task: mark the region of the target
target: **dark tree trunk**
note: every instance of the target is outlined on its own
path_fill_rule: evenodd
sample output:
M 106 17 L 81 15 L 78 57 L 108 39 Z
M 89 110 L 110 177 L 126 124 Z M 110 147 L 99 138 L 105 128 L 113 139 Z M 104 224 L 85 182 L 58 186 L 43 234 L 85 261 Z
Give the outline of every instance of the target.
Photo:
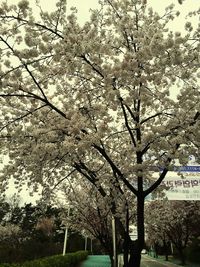
M 130 241 L 129 230 L 129 209 L 127 204 L 126 207 L 126 224 L 125 235 L 123 247 L 124 251 L 123 260 L 124 258 L 124 266 L 128 266 L 129 252 L 129 245 Z
M 111 264 L 111 267 L 114 267 L 114 264 L 113 255 L 109 255 Z
M 138 243 L 138 250 L 141 254 L 141 252 L 144 246 L 145 231 L 144 230 L 144 197 L 139 195 L 137 199 L 137 227 Z
M 185 265 L 186 264 L 186 260 L 184 252 L 184 249 L 181 247 L 179 247 L 178 250 L 181 262 L 181 265 Z
M 138 239 L 135 241 L 131 241 L 129 237 L 128 248 L 129 249 L 126 248 L 130 254 L 130 257 L 129 260 L 127 265 L 124 261 L 124 267 L 140 267 L 141 257 L 141 252 L 144 246 L 144 203 L 144 199 L 143 194 L 142 194 L 137 197 L 137 231 Z M 123 252 L 126 253 L 126 251 Z
M 122 237 L 124 241 L 123 246 L 124 266 L 122 267 L 140 267 L 141 257 L 141 252 L 144 247 L 145 230 L 144 229 L 144 198 L 143 185 L 143 181 L 142 177 L 138 177 L 138 185 L 137 206 L 137 232 L 138 238 L 136 241 L 132 241 L 129 234 L 128 230 L 124 228 L 120 222 L 118 222 L 118 223 L 120 227 L 118 228 L 124 231 L 120 231 Z M 129 260 L 128 259 L 128 255 L 129 257 L 130 255 Z
M 141 255 L 141 249 L 139 248 L 139 244 L 138 240 L 134 241 L 131 241 L 130 250 L 130 256 L 129 261 L 127 267 L 140 267 Z
M 169 255 L 168 250 L 169 252 L 168 247 L 168 245 L 166 241 L 164 239 L 163 243 L 164 245 L 165 259 L 166 261 L 170 260 L 168 258 L 168 253 Z
M 124 267 L 127 267 L 128 265 L 129 250 L 129 246 L 130 240 L 129 235 L 127 235 L 124 240 L 123 249 L 124 253 L 123 254 Z

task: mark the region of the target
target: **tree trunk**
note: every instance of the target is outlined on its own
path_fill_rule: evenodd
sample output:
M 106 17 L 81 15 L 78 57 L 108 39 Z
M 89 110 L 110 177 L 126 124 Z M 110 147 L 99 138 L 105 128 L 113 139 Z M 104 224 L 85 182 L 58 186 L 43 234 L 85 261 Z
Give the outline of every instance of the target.
M 113 255 L 109 255 L 111 264 L 111 267 L 114 267 L 114 264 Z
M 141 249 L 139 248 L 139 244 L 138 240 L 134 241 L 131 241 L 130 250 L 130 256 L 129 261 L 127 267 L 140 267 L 141 255 Z
M 129 250 L 129 246 L 130 240 L 129 236 L 126 236 L 124 240 L 123 249 L 124 250 L 123 257 L 124 265 L 122 266 L 127 267 L 128 265 Z
M 123 248 L 124 250 L 123 254 L 124 258 L 124 266 L 122 267 L 140 267 L 141 257 L 141 252 L 144 247 L 144 232 L 145 234 L 144 227 L 144 197 L 143 193 L 142 180 L 140 176 L 139 181 L 138 187 L 137 206 L 137 232 L 138 238 L 135 242 L 130 239 L 129 233 L 126 231 L 122 231 L 123 235 L 122 236 L 124 240 Z M 129 254 L 130 256 L 128 261 L 128 258 Z
M 129 247 L 130 257 L 127 265 L 124 264 L 124 267 L 140 267 L 141 257 L 141 252 L 144 246 L 144 204 L 144 199 L 143 194 L 142 194 L 137 197 L 137 231 L 138 239 L 135 241 L 129 241 Z
M 184 249 L 181 247 L 180 246 L 178 250 L 181 262 L 181 265 L 185 265 L 186 263 L 185 254 L 184 253 Z
M 129 254 L 129 245 L 130 241 L 129 230 L 129 212 L 128 205 L 126 205 L 126 224 L 125 235 L 123 247 L 124 251 L 123 257 L 124 261 L 124 266 L 128 266 Z
M 168 260 L 168 246 L 166 241 L 164 239 L 163 243 L 164 245 L 165 259 L 167 262 Z

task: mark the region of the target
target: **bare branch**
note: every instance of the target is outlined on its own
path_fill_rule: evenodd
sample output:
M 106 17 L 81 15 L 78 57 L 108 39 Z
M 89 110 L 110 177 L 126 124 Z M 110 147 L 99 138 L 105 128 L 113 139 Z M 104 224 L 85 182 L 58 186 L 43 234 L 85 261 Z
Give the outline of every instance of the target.
M 93 146 L 106 160 L 109 164 L 111 168 L 113 171 L 113 173 L 118 175 L 118 176 L 131 191 L 136 195 L 138 194 L 137 190 L 132 186 L 124 176 L 119 169 L 108 155 L 105 150 L 106 149 L 104 149 L 99 146 L 95 144 Z

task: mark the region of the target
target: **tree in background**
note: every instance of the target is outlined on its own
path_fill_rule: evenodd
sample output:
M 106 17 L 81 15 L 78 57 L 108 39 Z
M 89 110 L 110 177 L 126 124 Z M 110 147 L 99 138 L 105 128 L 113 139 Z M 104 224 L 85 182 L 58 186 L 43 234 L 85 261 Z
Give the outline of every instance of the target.
M 190 21 L 185 22 L 185 34 L 168 30 L 169 23 L 179 15 L 170 4 L 163 15 L 158 14 L 148 7 L 145 0 L 110 0 L 100 1 L 100 9 L 92 11 L 90 19 L 82 26 L 78 24 L 75 7 L 67 11 L 66 0 L 57 1 L 55 12 L 47 13 L 38 7 L 39 19 L 34 16 L 27 0 L 22 0 L 16 5 L 9 6 L 3 1 L 0 10 L 0 26 L 1 66 L 0 70 L 1 88 L 0 100 L 1 110 L 1 140 L 0 145 L 2 153 L 9 154 L 9 162 L 2 171 L 1 188 L 6 189 L 12 174 L 18 188 L 25 184 L 37 192 L 42 186 L 44 195 L 48 198 L 52 190 L 69 176 L 73 179 L 86 179 L 93 184 L 108 203 L 118 226 L 119 233 L 124 241 L 125 259 L 125 267 L 140 267 L 141 251 L 144 246 L 144 198 L 159 186 L 176 159 L 183 165 L 187 163 L 188 155 L 198 156 L 199 140 L 199 88 L 197 84 L 199 64 L 199 26 L 194 29 Z M 137 224 L 138 238 L 136 242 L 131 241 L 128 227 L 125 227 L 116 210 L 119 195 L 123 200 L 124 213 L 128 213 L 125 192 L 137 198 Z M 171 94 L 174 88 L 178 88 L 177 98 L 173 101 Z M 152 174 L 152 167 L 158 171 Z M 128 253 L 130 253 L 130 258 L 128 263 Z M 189 14 L 195 16 L 196 12 Z
M 84 235 L 94 240 L 94 239 L 98 240 L 104 250 L 110 257 L 112 265 L 113 267 L 113 247 L 112 224 L 112 214 L 109 206 L 102 197 L 96 188 L 90 184 L 81 182 L 83 183 L 77 185 L 75 184 L 71 185 L 70 191 L 67 190 L 65 193 L 66 199 L 66 204 L 64 201 L 64 205 L 68 206 L 69 211 L 63 213 L 62 217 L 63 219 L 63 223 L 67 225 L 68 228 L 82 233 L 84 232 Z M 122 218 L 123 212 L 119 209 L 118 213 L 125 225 L 134 221 L 130 218 Z M 118 255 L 122 250 L 119 234 L 116 241 L 117 245 L 117 249 Z M 121 208 L 120 197 L 117 204 L 119 208 Z M 64 192 L 66 188 L 63 185 Z M 128 219 L 128 222 L 125 220 Z
M 4 215 L 0 222 L 0 262 L 19 262 L 27 260 L 46 256 L 61 253 L 62 251 L 64 236 L 61 226 L 61 219 L 59 215 L 62 210 L 55 207 L 39 205 L 27 204 L 22 205 L 18 206 L 19 202 L 13 201 L 13 198 L 6 201 L 8 202 L 1 201 L 0 204 L 1 207 L 7 207 L 7 210 L 4 210 Z
M 9 245 L 7 244 L 11 245 L 10 244 L 15 248 L 18 246 L 21 240 L 22 232 L 21 228 L 18 225 L 7 223 L 8 224 L 0 225 L 0 242 Z
M 2 199 L 1 201 L 0 199 L 0 221 L 4 220 L 5 217 L 8 213 L 10 206 L 9 208 L 9 203 L 8 203 Z
M 199 211 L 199 203 L 195 201 L 174 201 L 160 200 L 158 201 L 153 201 L 147 205 L 146 217 L 148 218 L 147 223 L 148 241 L 153 244 L 157 242 L 163 245 L 167 255 L 167 243 L 170 242 L 174 245 L 179 255 L 182 265 L 185 265 L 185 251 L 186 247 L 190 244 L 192 240 L 200 235 L 199 227 L 198 226 L 200 222 Z
M 53 231 L 55 230 L 54 218 L 43 217 L 39 219 L 36 226 L 36 230 L 38 230 L 43 233 L 43 234 L 47 239 L 51 239 L 53 235 Z

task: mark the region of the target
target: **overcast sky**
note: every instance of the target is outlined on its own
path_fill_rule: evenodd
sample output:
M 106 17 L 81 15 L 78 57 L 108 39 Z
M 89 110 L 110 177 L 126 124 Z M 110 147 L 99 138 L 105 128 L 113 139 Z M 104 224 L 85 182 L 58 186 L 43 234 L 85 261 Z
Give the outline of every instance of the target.
M 183 19 L 188 12 L 190 11 L 197 10 L 200 6 L 200 0 L 185 0 L 182 5 L 178 4 L 178 0 L 147 0 L 148 4 L 153 7 L 153 9 L 159 12 L 159 13 L 163 13 L 165 9 L 166 6 L 172 4 L 170 3 L 174 3 L 176 7 L 176 9 L 180 11 L 181 15 L 179 19 L 173 22 L 173 28 L 180 30 L 184 28 L 183 25 Z M 81 23 L 85 22 L 89 17 L 89 9 L 93 9 L 98 8 L 98 0 L 67 0 L 68 5 L 69 9 L 72 5 L 73 6 L 77 7 L 78 11 L 78 16 L 80 24 Z M 44 10 L 48 10 L 49 11 L 54 10 L 56 2 L 58 1 L 55 0 L 40 0 L 41 5 Z M 19 0 L 8 0 L 8 3 L 16 4 Z M 30 3 L 34 8 L 35 4 L 35 0 L 29 0 Z
M 175 21 L 173 26 L 178 28 L 182 28 L 183 22 L 183 17 L 189 12 L 187 11 L 196 10 L 199 6 L 200 8 L 200 1 L 198 0 L 185 0 L 185 1 L 182 5 L 178 4 L 178 0 L 171 0 L 173 1 L 167 0 L 148 0 L 146 1 L 150 4 L 148 5 L 151 6 L 157 11 L 163 13 L 165 9 L 165 7 L 171 3 L 174 3 L 180 12 L 183 14 L 177 22 L 176 23 Z M 68 7 L 73 6 L 77 7 L 78 11 L 78 15 L 80 22 L 84 22 L 85 20 L 89 18 L 89 9 L 94 9 L 98 7 L 98 0 L 68 0 Z M 46 0 L 41 0 L 41 2 L 44 6 L 45 8 L 46 4 L 44 4 L 50 2 Z M 53 5 L 56 1 L 57 0 L 51 0 L 51 5 Z M 51 8 L 50 4 L 48 8 Z M 34 2 L 34 0 L 30 1 Z

